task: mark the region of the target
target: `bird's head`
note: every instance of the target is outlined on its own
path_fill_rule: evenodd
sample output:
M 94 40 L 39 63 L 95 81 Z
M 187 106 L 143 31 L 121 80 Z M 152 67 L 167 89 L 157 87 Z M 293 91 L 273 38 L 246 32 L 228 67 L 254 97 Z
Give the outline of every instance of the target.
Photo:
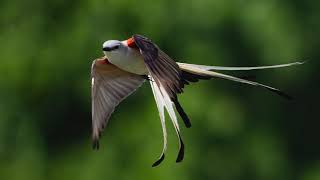
M 121 41 L 117 40 L 108 40 L 103 43 L 103 47 L 102 48 L 103 52 L 107 57 L 110 56 L 117 54 L 122 51 L 125 50 L 125 46 L 124 45 Z

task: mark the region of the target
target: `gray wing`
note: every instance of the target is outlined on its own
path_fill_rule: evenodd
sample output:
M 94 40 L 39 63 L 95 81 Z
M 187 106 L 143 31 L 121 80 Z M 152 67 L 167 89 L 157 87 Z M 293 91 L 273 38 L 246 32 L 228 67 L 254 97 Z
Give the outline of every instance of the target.
M 96 59 L 92 64 L 91 73 L 92 87 L 91 85 L 92 95 L 92 128 L 93 148 L 98 150 L 99 146 L 99 138 L 102 132 L 115 108 L 119 103 L 133 92 L 144 83 L 144 78 L 139 75 L 133 74 L 122 70 L 111 64 L 107 63 L 102 59 Z

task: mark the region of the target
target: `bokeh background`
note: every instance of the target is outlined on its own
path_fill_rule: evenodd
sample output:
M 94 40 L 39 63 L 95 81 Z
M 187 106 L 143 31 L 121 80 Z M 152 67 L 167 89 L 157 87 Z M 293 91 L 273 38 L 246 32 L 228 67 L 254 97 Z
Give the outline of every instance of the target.
M 79 180 L 118 179 L 130 180 L 135 179 L 212 179 L 227 180 L 231 179 L 256 180 L 280 179 L 320 180 L 320 171 L 319 95 L 320 89 L 319 79 L 320 39 L 320 1 L 314 0 L 246 0 L 200 0 L 194 1 L 178 0 L 174 1 L 86 0 L 73 1 L 55 0 L 51 1 L 33 0 L 0 0 L 0 180 L 40 180 L 45 179 L 60 180 L 75 179 Z M 92 151 L 91 146 L 91 122 L 90 67 L 93 59 L 102 56 L 101 46 L 104 41 L 110 39 L 126 39 L 135 33 L 145 35 L 151 39 L 176 60 L 191 63 L 226 66 L 247 66 L 268 65 L 308 60 L 307 64 L 283 69 L 231 73 L 240 76 L 255 76 L 256 80 L 282 89 L 296 98 L 292 101 L 288 101 L 265 90 L 222 80 L 203 81 L 192 86 L 188 86 L 180 97 L 181 102 L 192 121 L 193 127 L 187 130 L 180 121 L 186 148 L 185 161 L 176 165 L 175 160 L 178 151 L 177 138 L 169 120 L 167 126 L 169 130 L 169 147 L 165 161 L 157 168 L 150 167 L 160 154 L 162 146 L 162 132 L 156 106 L 148 83 L 118 106 L 104 132 L 99 151 Z

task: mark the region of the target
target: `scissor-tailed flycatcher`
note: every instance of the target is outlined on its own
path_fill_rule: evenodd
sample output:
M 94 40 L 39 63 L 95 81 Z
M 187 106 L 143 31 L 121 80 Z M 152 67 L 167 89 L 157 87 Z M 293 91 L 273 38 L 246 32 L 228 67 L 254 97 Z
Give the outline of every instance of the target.
M 302 64 L 302 62 L 297 62 L 286 64 L 270 66 L 248 67 L 229 67 L 209 66 L 181 63 L 175 62 L 155 44 L 145 37 L 138 35 L 133 35 L 130 39 L 123 41 L 113 40 L 109 40 L 103 43 L 103 49 L 104 57 L 94 60 L 92 64 L 91 74 L 92 84 L 92 127 L 93 149 L 99 149 L 99 138 L 109 119 L 116 106 L 124 99 L 144 83 L 145 80 L 149 80 L 159 112 L 163 133 L 163 149 L 159 158 L 152 166 L 156 166 L 161 163 L 164 158 L 167 147 L 167 134 L 165 124 L 165 120 L 164 109 L 166 109 L 172 121 L 179 140 L 179 153 L 176 162 L 182 161 L 184 156 L 184 145 L 181 136 L 179 126 L 175 112 L 174 107 L 181 117 L 187 127 L 191 127 L 190 120 L 180 104 L 177 95 L 183 92 L 183 88 L 191 82 L 196 82 L 201 79 L 221 78 L 255 86 L 261 87 L 276 93 L 286 98 L 291 98 L 278 89 L 262 84 L 244 79 L 212 71 L 213 70 L 229 71 L 230 70 L 253 70 L 275 68 L 285 67 Z

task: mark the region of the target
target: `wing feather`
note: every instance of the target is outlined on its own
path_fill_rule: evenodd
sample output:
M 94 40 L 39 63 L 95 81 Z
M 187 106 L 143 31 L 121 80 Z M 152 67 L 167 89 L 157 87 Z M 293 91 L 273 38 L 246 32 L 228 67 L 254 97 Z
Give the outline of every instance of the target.
M 175 104 L 176 108 L 182 119 L 187 127 L 191 127 L 190 119 L 189 118 L 179 103 L 177 96 L 178 94 L 183 92 L 183 88 L 186 83 L 183 77 L 182 71 L 180 69 L 177 63 L 173 60 L 153 43 L 148 39 L 140 35 L 134 35 L 133 38 L 135 43 L 139 49 L 143 57 L 147 68 L 150 74 L 159 87 L 161 86 L 168 95 L 171 101 Z
M 133 92 L 142 85 L 145 80 L 141 76 L 130 73 L 122 70 L 111 64 L 107 63 L 100 63 L 105 59 L 98 59 L 93 61 L 91 70 L 92 88 L 92 128 L 93 148 L 98 150 L 99 146 L 99 138 L 109 119 L 115 108 L 119 103 Z
M 185 82 L 182 77 L 182 72 L 179 67 L 177 63 L 173 60 L 148 39 L 142 36 L 138 35 L 134 35 L 133 38 L 135 43 L 139 49 L 151 77 L 151 85 L 158 107 L 161 121 L 164 121 L 161 116 L 162 116 L 162 110 L 164 105 L 167 111 L 174 126 L 177 135 L 179 139 L 179 151 L 178 156 L 176 162 L 182 162 L 184 155 L 184 144 L 180 132 L 179 126 L 176 115 L 174 109 L 174 105 L 182 118 L 184 122 L 187 127 L 191 127 L 190 121 L 188 117 L 182 108 L 178 101 L 177 94 L 182 93 Z M 154 162 L 154 166 L 159 164 L 163 160 L 164 156 L 164 149 L 159 159 L 155 164 Z M 166 138 L 166 132 L 163 132 Z M 160 107 L 158 106 L 160 101 Z M 166 147 L 166 144 L 163 146 Z

